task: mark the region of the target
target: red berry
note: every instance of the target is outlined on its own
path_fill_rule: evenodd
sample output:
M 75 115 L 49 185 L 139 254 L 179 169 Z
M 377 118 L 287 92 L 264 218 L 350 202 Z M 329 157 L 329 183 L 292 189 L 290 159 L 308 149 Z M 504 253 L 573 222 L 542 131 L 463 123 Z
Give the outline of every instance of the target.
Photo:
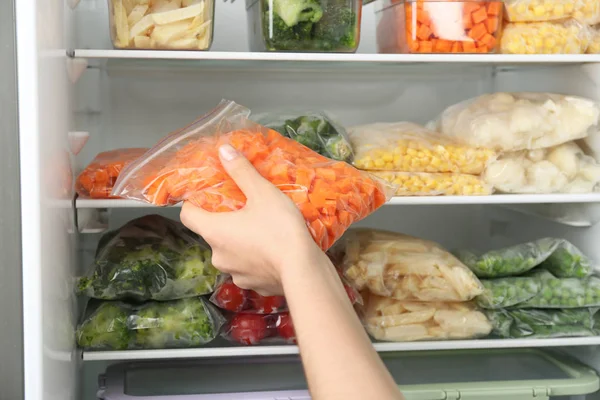
M 258 343 L 267 336 L 267 323 L 263 316 L 255 314 L 236 314 L 230 324 L 230 334 L 232 339 L 244 345 L 254 345 Z

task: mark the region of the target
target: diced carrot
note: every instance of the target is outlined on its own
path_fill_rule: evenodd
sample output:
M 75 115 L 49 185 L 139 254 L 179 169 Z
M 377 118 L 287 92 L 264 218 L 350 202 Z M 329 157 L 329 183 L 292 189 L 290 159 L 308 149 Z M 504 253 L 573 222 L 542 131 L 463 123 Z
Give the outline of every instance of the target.
M 478 40 L 482 38 L 487 32 L 488 34 L 485 24 L 481 23 L 474 25 L 472 29 L 469 31 L 468 36 L 476 40 Z
M 478 9 L 471 14 L 474 24 L 478 24 L 484 21 L 488 18 L 487 10 L 483 7 Z
M 463 15 L 469 15 L 481 8 L 481 6 L 477 3 L 473 1 L 465 1 L 467 2 L 462 2 L 463 6 Z
M 496 32 L 498 30 L 499 24 L 499 19 L 496 17 L 491 17 L 487 19 L 486 24 L 487 31 L 492 34 Z
M 408 46 L 411 52 L 417 52 L 419 49 L 419 42 L 413 40 L 409 40 L 408 42 Z
M 477 47 L 477 53 L 489 53 L 489 49 L 488 48 L 486 45 L 481 46 Z
M 325 180 L 329 182 L 333 182 L 337 179 L 336 174 L 334 170 L 330 168 L 317 168 L 316 171 L 316 176 Z
M 462 43 L 463 49 L 465 53 L 475 53 L 477 50 L 477 48 L 474 42 L 468 42 L 466 41 Z
M 453 53 L 460 53 L 463 51 L 461 42 L 456 41 L 456 42 L 453 43 L 451 51 Z
M 489 15 L 498 16 L 502 13 L 503 3 L 499 1 L 492 1 L 494 2 L 489 2 L 487 6 L 487 12 Z
M 496 44 L 496 40 L 493 35 L 492 35 L 488 33 L 481 38 L 479 42 L 484 45 L 486 45 L 489 49 L 493 49 L 494 48 Z
M 441 53 L 446 53 L 451 52 L 452 46 L 452 42 L 447 40 L 445 40 L 439 39 L 434 45 L 433 51 Z
M 470 29 L 474 26 L 471 14 L 468 14 L 463 17 L 463 28 L 466 30 Z
M 426 25 L 423 24 L 422 26 L 421 24 L 417 31 L 417 37 L 422 40 L 427 40 L 431 36 L 432 32 L 430 28 Z
M 428 12 L 425 12 L 427 11 L 421 9 L 417 11 L 417 21 L 421 23 L 426 25 L 430 25 L 431 23 L 431 21 Z
M 432 53 L 433 49 L 433 43 L 430 41 L 422 41 L 420 42 L 419 43 L 419 47 L 418 51 L 421 53 Z

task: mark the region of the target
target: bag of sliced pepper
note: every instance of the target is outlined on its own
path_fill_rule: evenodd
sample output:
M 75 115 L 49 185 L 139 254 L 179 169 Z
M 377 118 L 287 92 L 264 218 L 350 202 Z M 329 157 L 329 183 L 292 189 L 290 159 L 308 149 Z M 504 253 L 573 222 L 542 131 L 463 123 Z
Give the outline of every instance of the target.
M 99 153 L 85 169 L 81 172 L 76 181 L 75 189 L 78 194 L 83 197 L 98 198 L 112 198 L 111 193 L 114 184 L 123 168 L 129 163 L 143 155 L 149 149 L 145 148 L 123 148 Z
M 151 300 L 172 300 L 207 294 L 213 291 L 219 271 L 211 264 L 211 249 L 195 234 L 186 228 L 180 223 L 158 215 L 148 215 L 130 221 L 118 229 L 107 233 L 100 239 L 96 253 L 95 260 L 90 272 L 87 276 L 78 278 L 77 286 L 79 293 L 95 298 L 106 300 L 125 299 L 138 301 Z
M 244 345 L 271 344 L 292 344 L 296 343 L 296 336 L 291 318 L 289 312 L 284 312 L 279 314 L 270 314 L 264 315 L 248 313 L 238 313 L 230 315 L 228 323 L 224 326 L 221 335 L 228 340 Z
M 324 250 L 328 249 L 345 231 L 353 223 L 364 218 L 384 204 L 393 193 L 393 189 L 385 183 L 357 170 L 346 163 L 329 159 L 292 140 L 249 120 L 250 110 L 231 101 L 223 101 L 219 106 L 190 125 L 167 136 L 142 157 L 130 164 L 121 174 L 111 195 L 135 199 L 162 206 L 187 201 L 210 212 L 223 212 L 239 210 L 245 205 L 246 197 L 225 171 L 218 156 L 218 150 L 221 145 L 230 144 L 239 151 L 251 162 L 261 175 L 275 185 L 298 206 L 315 241 Z
M 258 314 L 273 314 L 282 312 L 288 310 L 286 301 L 283 296 L 263 296 L 251 290 L 241 289 L 233 283 L 231 276 L 225 275 L 221 275 L 218 279 L 214 293 L 210 297 L 211 302 L 222 309 L 233 312 L 238 312 Z M 345 289 L 352 304 L 362 304 L 362 298 L 359 292 L 347 283 L 338 270 L 341 279 Z

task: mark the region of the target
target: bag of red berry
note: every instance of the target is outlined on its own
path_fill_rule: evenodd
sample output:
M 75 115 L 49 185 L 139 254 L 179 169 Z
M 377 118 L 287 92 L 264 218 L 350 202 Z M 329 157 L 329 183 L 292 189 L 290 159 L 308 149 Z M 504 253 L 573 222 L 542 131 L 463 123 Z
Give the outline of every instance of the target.
M 231 341 L 244 345 L 273 344 L 296 344 L 296 336 L 291 318 L 289 312 L 284 312 L 277 314 L 269 314 L 265 315 L 248 313 L 238 313 L 230 315 L 227 323 L 224 327 L 221 335 Z

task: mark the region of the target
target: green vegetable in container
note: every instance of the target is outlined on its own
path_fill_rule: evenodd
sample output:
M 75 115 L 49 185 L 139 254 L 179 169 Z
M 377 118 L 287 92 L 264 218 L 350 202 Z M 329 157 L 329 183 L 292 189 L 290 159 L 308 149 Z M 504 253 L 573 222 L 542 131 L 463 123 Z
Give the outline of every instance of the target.
M 354 9 L 354 2 L 347 0 L 263 0 L 263 34 L 268 50 L 284 50 L 343 51 L 355 51 L 358 44 L 356 33 L 358 29 L 358 16 Z
M 190 298 L 168 302 L 153 302 L 140 306 L 135 313 L 128 320 L 128 327 L 136 332 L 135 337 L 135 347 L 147 349 L 158 348 L 179 348 L 198 347 L 211 341 L 216 337 L 223 322 L 223 319 L 214 307 L 201 298 Z
M 121 350 L 128 349 L 132 344 L 133 334 L 127 327 L 127 318 L 130 310 L 121 303 L 113 302 L 106 302 L 100 304 L 78 328 L 76 334 L 77 344 L 81 347 L 90 350 Z
M 292 139 L 329 158 L 350 163 L 353 158 L 353 151 L 348 137 L 344 128 L 332 120 L 326 113 L 318 112 L 304 112 L 299 116 L 295 115 L 291 116 L 272 114 L 257 117 L 257 122 L 277 131 L 283 135 Z
M 136 301 L 151 300 L 170 300 L 207 294 L 213 290 L 218 272 L 211 263 L 211 250 L 199 237 L 179 223 L 157 215 L 149 215 L 129 222 L 117 230 L 105 234 L 100 241 L 91 273 L 87 276 L 78 279 L 77 286 L 79 293 L 95 298 L 107 300 L 122 299 L 130 299 Z
M 79 326 L 76 333 L 78 346 L 88 350 L 112 350 L 198 347 L 212 341 L 217 335 L 224 322 L 224 318 L 215 307 L 200 297 L 163 302 L 149 302 L 136 306 L 120 302 L 102 302 Z
M 542 310 L 536 309 L 502 310 L 487 311 L 485 312 L 493 327 L 492 334 L 505 338 L 540 338 L 584 336 L 595 336 L 595 315 L 598 309 L 596 308 L 581 308 L 579 309 L 570 309 Z

